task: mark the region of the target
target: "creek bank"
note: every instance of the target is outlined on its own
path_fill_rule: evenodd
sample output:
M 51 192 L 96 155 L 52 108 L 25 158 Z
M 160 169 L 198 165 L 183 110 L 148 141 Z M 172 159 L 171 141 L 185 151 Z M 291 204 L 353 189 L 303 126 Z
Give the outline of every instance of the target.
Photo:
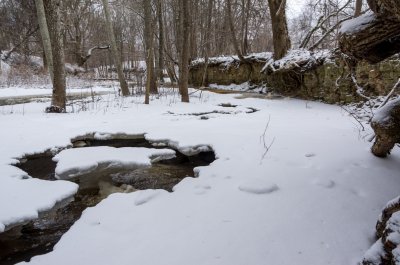
M 103 172 L 100 178 L 94 172 L 84 178 L 94 177 L 99 182 L 94 186 L 81 186 L 74 197 L 49 211 L 40 214 L 39 218 L 25 224 L 16 226 L 0 234 L 0 265 L 14 264 L 23 261 L 29 261 L 31 257 L 50 252 L 61 237 L 80 217 L 83 211 L 88 207 L 92 207 L 111 194 L 117 192 L 127 193 L 147 189 L 163 189 L 171 192 L 173 187 L 185 177 L 196 177 L 194 168 L 200 166 L 206 166 L 216 159 L 215 154 L 210 148 L 194 147 L 190 150 L 199 150 L 190 153 L 184 154 L 175 148 L 169 146 L 167 142 L 151 142 L 145 139 L 144 135 L 109 135 L 100 140 L 96 134 L 89 134 L 71 139 L 72 148 L 83 148 L 91 146 L 130 147 L 137 147 L 159 149 L 173 149 L 176 157 L 155 162 L 149 167 Z M 55 171 L 57 164 L 53 159 L 56 154 L 50 150 L 40 154 L 28 155 L 19 159 L 20 162 L 16 166 L 25 171 L 32 177 L 50 181 L 57 181 Z M 80 178 L 72 180 L 79 184 Z
M 357 95 L 355 86 L 351 78 L 348 64 L 340 57 L 329 51 L 320 51 L 312 52 L 305 50 L 294 50 L 281 60 L 274 61 L 264 53 L 246 58 L 246 63 L 241 62 L 237 57 L 222 57 L 210 58 L 208 65 L 201 59 L 191 62 L 189 80 L 192 85 L 196 87 L 215 85 L 222 86 L 238 85 L 248 83 L 249 88 L 263 86 L 267 87 L 269 92 L 274 92 L 284 96 L 294 97 L 309 100 L 318 100 L 328 103 L 344 104 L 362 101 L 361 97 Z M 359 85 L 363 87 L 368 96 L 386 95 L 390 91 L 400 75 L 399 59 L 389 59 L 380 63 L 372 65 L 366 62 L 359 62 L 355 67 L 355 74 Z

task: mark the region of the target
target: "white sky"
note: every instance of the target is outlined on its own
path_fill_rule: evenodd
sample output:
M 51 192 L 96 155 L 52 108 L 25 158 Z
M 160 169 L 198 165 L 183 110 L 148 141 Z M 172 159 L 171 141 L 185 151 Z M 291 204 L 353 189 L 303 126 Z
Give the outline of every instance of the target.
M 301 11 L 301 9 L 306 2 L 306 0 L 288 0 L 287 5 L 287 13 L 288 17 L 290 17 L 297 16 Z

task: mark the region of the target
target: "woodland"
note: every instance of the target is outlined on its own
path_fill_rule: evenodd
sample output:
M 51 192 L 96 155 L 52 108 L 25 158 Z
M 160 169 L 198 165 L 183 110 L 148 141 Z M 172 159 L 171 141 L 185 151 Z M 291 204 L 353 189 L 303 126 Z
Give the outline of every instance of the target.
M 38 0 L 0 0 L 0 264 L 232 264 L 332 264 L 387 265 L 400 264 L 400 3 L 395 0 Z

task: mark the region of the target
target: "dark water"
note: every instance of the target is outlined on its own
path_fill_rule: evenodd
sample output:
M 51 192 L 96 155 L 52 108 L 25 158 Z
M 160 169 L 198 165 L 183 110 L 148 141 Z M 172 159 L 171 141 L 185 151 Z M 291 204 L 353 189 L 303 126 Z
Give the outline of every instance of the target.
M 203 152 L 197 155 L 189 157 L 177 152 L 176 158 L 155 163 L 151 167 L 133 170 L 121 170 L 117 172 L 107 172 L 96 178 L 100 181 L 98 186 L 92 187 L 80 188 L 73 201 L 63 207 L 41 214 L 40 218 L 25 225 L 14 228 L 0 235 L 0 265 L 14 264 L 23 261 L 29 261 L 31 257 L 50 252 L 61 237 L 80 217 L 83 211 L 88 207 L 94 206 L 112 192 L 131 192 L 135 190 L 152 189 L 164 189 L 169 191 L 186 176 L 194 177 L 193 167 L 206 166 L 215 160 L 215 154 L 211 152 Z M 51 160 L 53 156 L 50 152 L 22 158 L 21 163 L 17 166 L 33 177 L 51 181 L 55 180 L 54 175 L 56 163 Z M 89 146 L 139 147 L 155 148 L 144 139 L 128 139 L 96 140 L 84 139 L 85 143 Z

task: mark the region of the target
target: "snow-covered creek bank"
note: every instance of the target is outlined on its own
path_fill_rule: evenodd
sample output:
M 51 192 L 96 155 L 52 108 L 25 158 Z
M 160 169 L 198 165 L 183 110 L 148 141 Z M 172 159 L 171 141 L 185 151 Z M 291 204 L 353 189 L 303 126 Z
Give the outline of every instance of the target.
M 198 178 L 187 177 L 174 186 L 173 191 L 147 189 L 129 193 L 113 193 L 94 207 L 88 207 L 49 253 L 33 257 L 29 264 L 47 265 L 94 264 L 142 265 L 225 264 L 237 265 L 248 264 L 259 265 L 267 263 L 283 265 L 334 264 L 356 264 L 375 241 L 374 227 L 383 207 L 393 198 L 399 195 L 400 149 L 396 147 L 387 159 L 376 158 L 370 152 L 371 143 L 366 140 L 371 132 L 368 125 L 361 131 L 357 122 L 338 106 L 292 99 L 245 98 L 241 95 L 224 95 L 191 90 L 191 104 L 180 103 L 178 95 L 167 91 L 152 99 L 149 106 L 142 104 L 144 97 L 134 96 L 125 98 L 104 96 L 98 101 L 86 105 L 86 110 L 57 114 L 47 114 L 43 112 L 48 103 L 38 102 L 2 107 L 0 138 L 0 234 L 6 233 L 13 224 L 30 222 L 76 193 L 78 185 L 70 180 L 48 181 L 34 178 L 23 170 L 13 166 L 25 154 L 41 153 L 49 148 L 56 149 L 71 145 L 71 137 L 96 132 L 96 139 L 105 139 L 111 135 L 144 135 L 147 141 L 161 143 L 188 156 L 208 145 L 215 153 L 217 159 L 208 166 L 195 168 Z M 95 163 L 92 158 L 81 153 L 75 160 L 90 169 Z M 66 165 L 68 152 L 59 153 L 59 163 Z M 76 173 L 62 168 L 54 171 L 66 176 Z M 76 146 L 86 145 L 85 139 L 72 139 Z M 99 152 L 100 165 L 106 162 Z M 153 158 L 144 155 L 146 163 Z M 109 151 L 114 158 L 119 154 Z M 89 148 L 97 146 L 92 141 Z M 250 108 L 259 110 L 250 113 Z
M 81 137 L 73 143 L 74 148 L 61 151 L 56 154 L 50 151 L 38 154 L 28 155 L 20 159 L 16 166 L 23 170 L 31 176 L 43 180 L 52 181 L 62 178 L 75 182 L 79 185 L 78 192 L 71 198 L 59 203 L 52 209 L 41 214 L 39 218 L 22 225 L 16 226 L 5 232 L 0 234 L 0 264 L 14 264 L 21 261 L 27 261 L 33 256 L 49 252 L 65 232 L 80 218 L 83 211 L 88 207 L 93 207 L 112 193 L 125 193 L 148 189 L 163 189 L 169 191 L 185 177 L 195 177 L 194 168 L 198 166 L 206 166 L 216 159 L 213 151 L 206 151 L 188 156 L 169 148 L 165 144 L 157 143 L 151 143 L 142 136 L 129 138 L 100 140 Z M 123 162 L 117 157 L 114 161 L 98 163 L 100 152 L 109 158 L 118 153 L 125 156 Z M 151 167 L 140 161 L 141 154 L 151 154 Z M 71 160 L 70 155 L 79 160 L 84 152 L 86 160 L 83 164 L 73 160 L 73 165 L 65 167 Z M 74 171 L 74 176 L 69 178 L 66 174 L 56 175 L 64 169 L 64 173 Z M 95 167 L 87 168 L 91 156 L 93 161 L 97 160 Z M 59 167 L 64 162 L 64 168 Z M 63 153 L 67 158 L 62 158 Z

